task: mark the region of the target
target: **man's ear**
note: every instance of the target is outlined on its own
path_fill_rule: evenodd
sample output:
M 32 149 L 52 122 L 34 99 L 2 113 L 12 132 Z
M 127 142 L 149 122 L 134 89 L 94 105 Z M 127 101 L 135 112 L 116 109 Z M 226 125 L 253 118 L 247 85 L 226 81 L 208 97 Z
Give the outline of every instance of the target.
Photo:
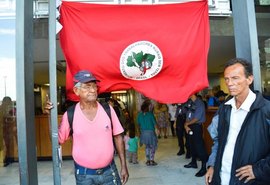
M 80 89 L 79 88 L 74 86 L 73 89 L 74 93 L 78 96 L 79 96 L 79 93 Z
M 254 76 L 252 75 L 250 75 L 247 79 L 249 85 L 251 85 L 252 84 L 254 80 Z

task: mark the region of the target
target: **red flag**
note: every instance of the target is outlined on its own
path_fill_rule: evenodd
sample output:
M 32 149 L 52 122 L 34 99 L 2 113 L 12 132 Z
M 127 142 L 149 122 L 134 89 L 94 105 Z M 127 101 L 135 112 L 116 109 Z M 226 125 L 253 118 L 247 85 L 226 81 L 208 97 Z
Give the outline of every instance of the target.
M 207 1 L 201 1 L 184 3 L 155 5 L 115 5 L 93 4 L 63 1 L 60 10 L 60 21 L 63 27 L 60 33 L 60 41 L 67 63 L 66 84 L 68 100 L 78 100 L 72 91 L 73 83 L 72 78 L 74 74 L 80 70 L 90 70 L 100 81 L 100 88 L 99 92 L 108 92 L 133 88 L 148 97 L 164 103 L 173 103 L 186 101 L 190 95 L 208 86 L 207 71 L 207 58 L 210 40 L 209 35 L 209 27 L 208 6 Z

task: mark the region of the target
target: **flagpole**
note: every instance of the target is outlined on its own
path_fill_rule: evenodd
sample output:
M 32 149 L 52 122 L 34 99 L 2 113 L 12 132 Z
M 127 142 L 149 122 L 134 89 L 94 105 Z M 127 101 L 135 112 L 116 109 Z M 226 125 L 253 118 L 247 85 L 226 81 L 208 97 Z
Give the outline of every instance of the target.
M 51 134 L 52 148 L 53 168 L 54 184 L 57 185 L 61 185 L 61 181 L 60 166 L 61 165 L 59 156 L 58 129 L 58 121 L 57 100 L 57 86 L 56 55 L 56 1 L 54 0 L 50 0 L 49 5 L 49 59 L 49 73 L 50 95 L 50 100 L 54 105 L 54 109 L 51 110 L 50 118 Z

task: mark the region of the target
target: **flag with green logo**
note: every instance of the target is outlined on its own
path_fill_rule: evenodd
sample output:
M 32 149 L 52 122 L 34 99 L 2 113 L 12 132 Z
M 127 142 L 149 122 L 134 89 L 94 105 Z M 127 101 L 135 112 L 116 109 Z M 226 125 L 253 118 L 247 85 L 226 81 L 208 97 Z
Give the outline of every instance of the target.
M 210 39 L 208 9 L 208 5 L 206 0 L 182 3 L 151 5 L 111 5 L 71 2 L 63 1 L 60 8 L 60 22 L 63 27 L 60 33 L 60 41 L 63 52 L 67 62 L 66 82 L 67 94 L 67 98 L 74 101 L 78 99 L 72 90 L 73 84 L 72 78 L 74 74 L 80 70 L 89 70 L 100 80 L 99 85 L 99 92 L 109 92 L 119 90 L 125 90 L 133 88 L 148 97 L 164 103 L 170 103 L 185 102 L 190 95 L 203 89 L 208 86 L 207 71 L 207 61 Z

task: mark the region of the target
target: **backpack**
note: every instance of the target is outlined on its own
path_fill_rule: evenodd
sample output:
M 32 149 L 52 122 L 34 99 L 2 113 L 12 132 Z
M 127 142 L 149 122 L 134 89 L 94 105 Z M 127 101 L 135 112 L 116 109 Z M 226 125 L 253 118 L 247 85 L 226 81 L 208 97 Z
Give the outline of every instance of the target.
M 73 134 L 73 120 L 75 108 L 76 104 L 74 104 L 68 108 L 67 111 L 68 120 L 70 128 L 70 131 L 69 136 L 72 136 Z M 109 104 L 105 102 L 100 102 L 100 103 L 105 111 L 109 117 L 111 122 L 111 127 L 113 131 L 113 125 L 111 119 L 111 113 Z

